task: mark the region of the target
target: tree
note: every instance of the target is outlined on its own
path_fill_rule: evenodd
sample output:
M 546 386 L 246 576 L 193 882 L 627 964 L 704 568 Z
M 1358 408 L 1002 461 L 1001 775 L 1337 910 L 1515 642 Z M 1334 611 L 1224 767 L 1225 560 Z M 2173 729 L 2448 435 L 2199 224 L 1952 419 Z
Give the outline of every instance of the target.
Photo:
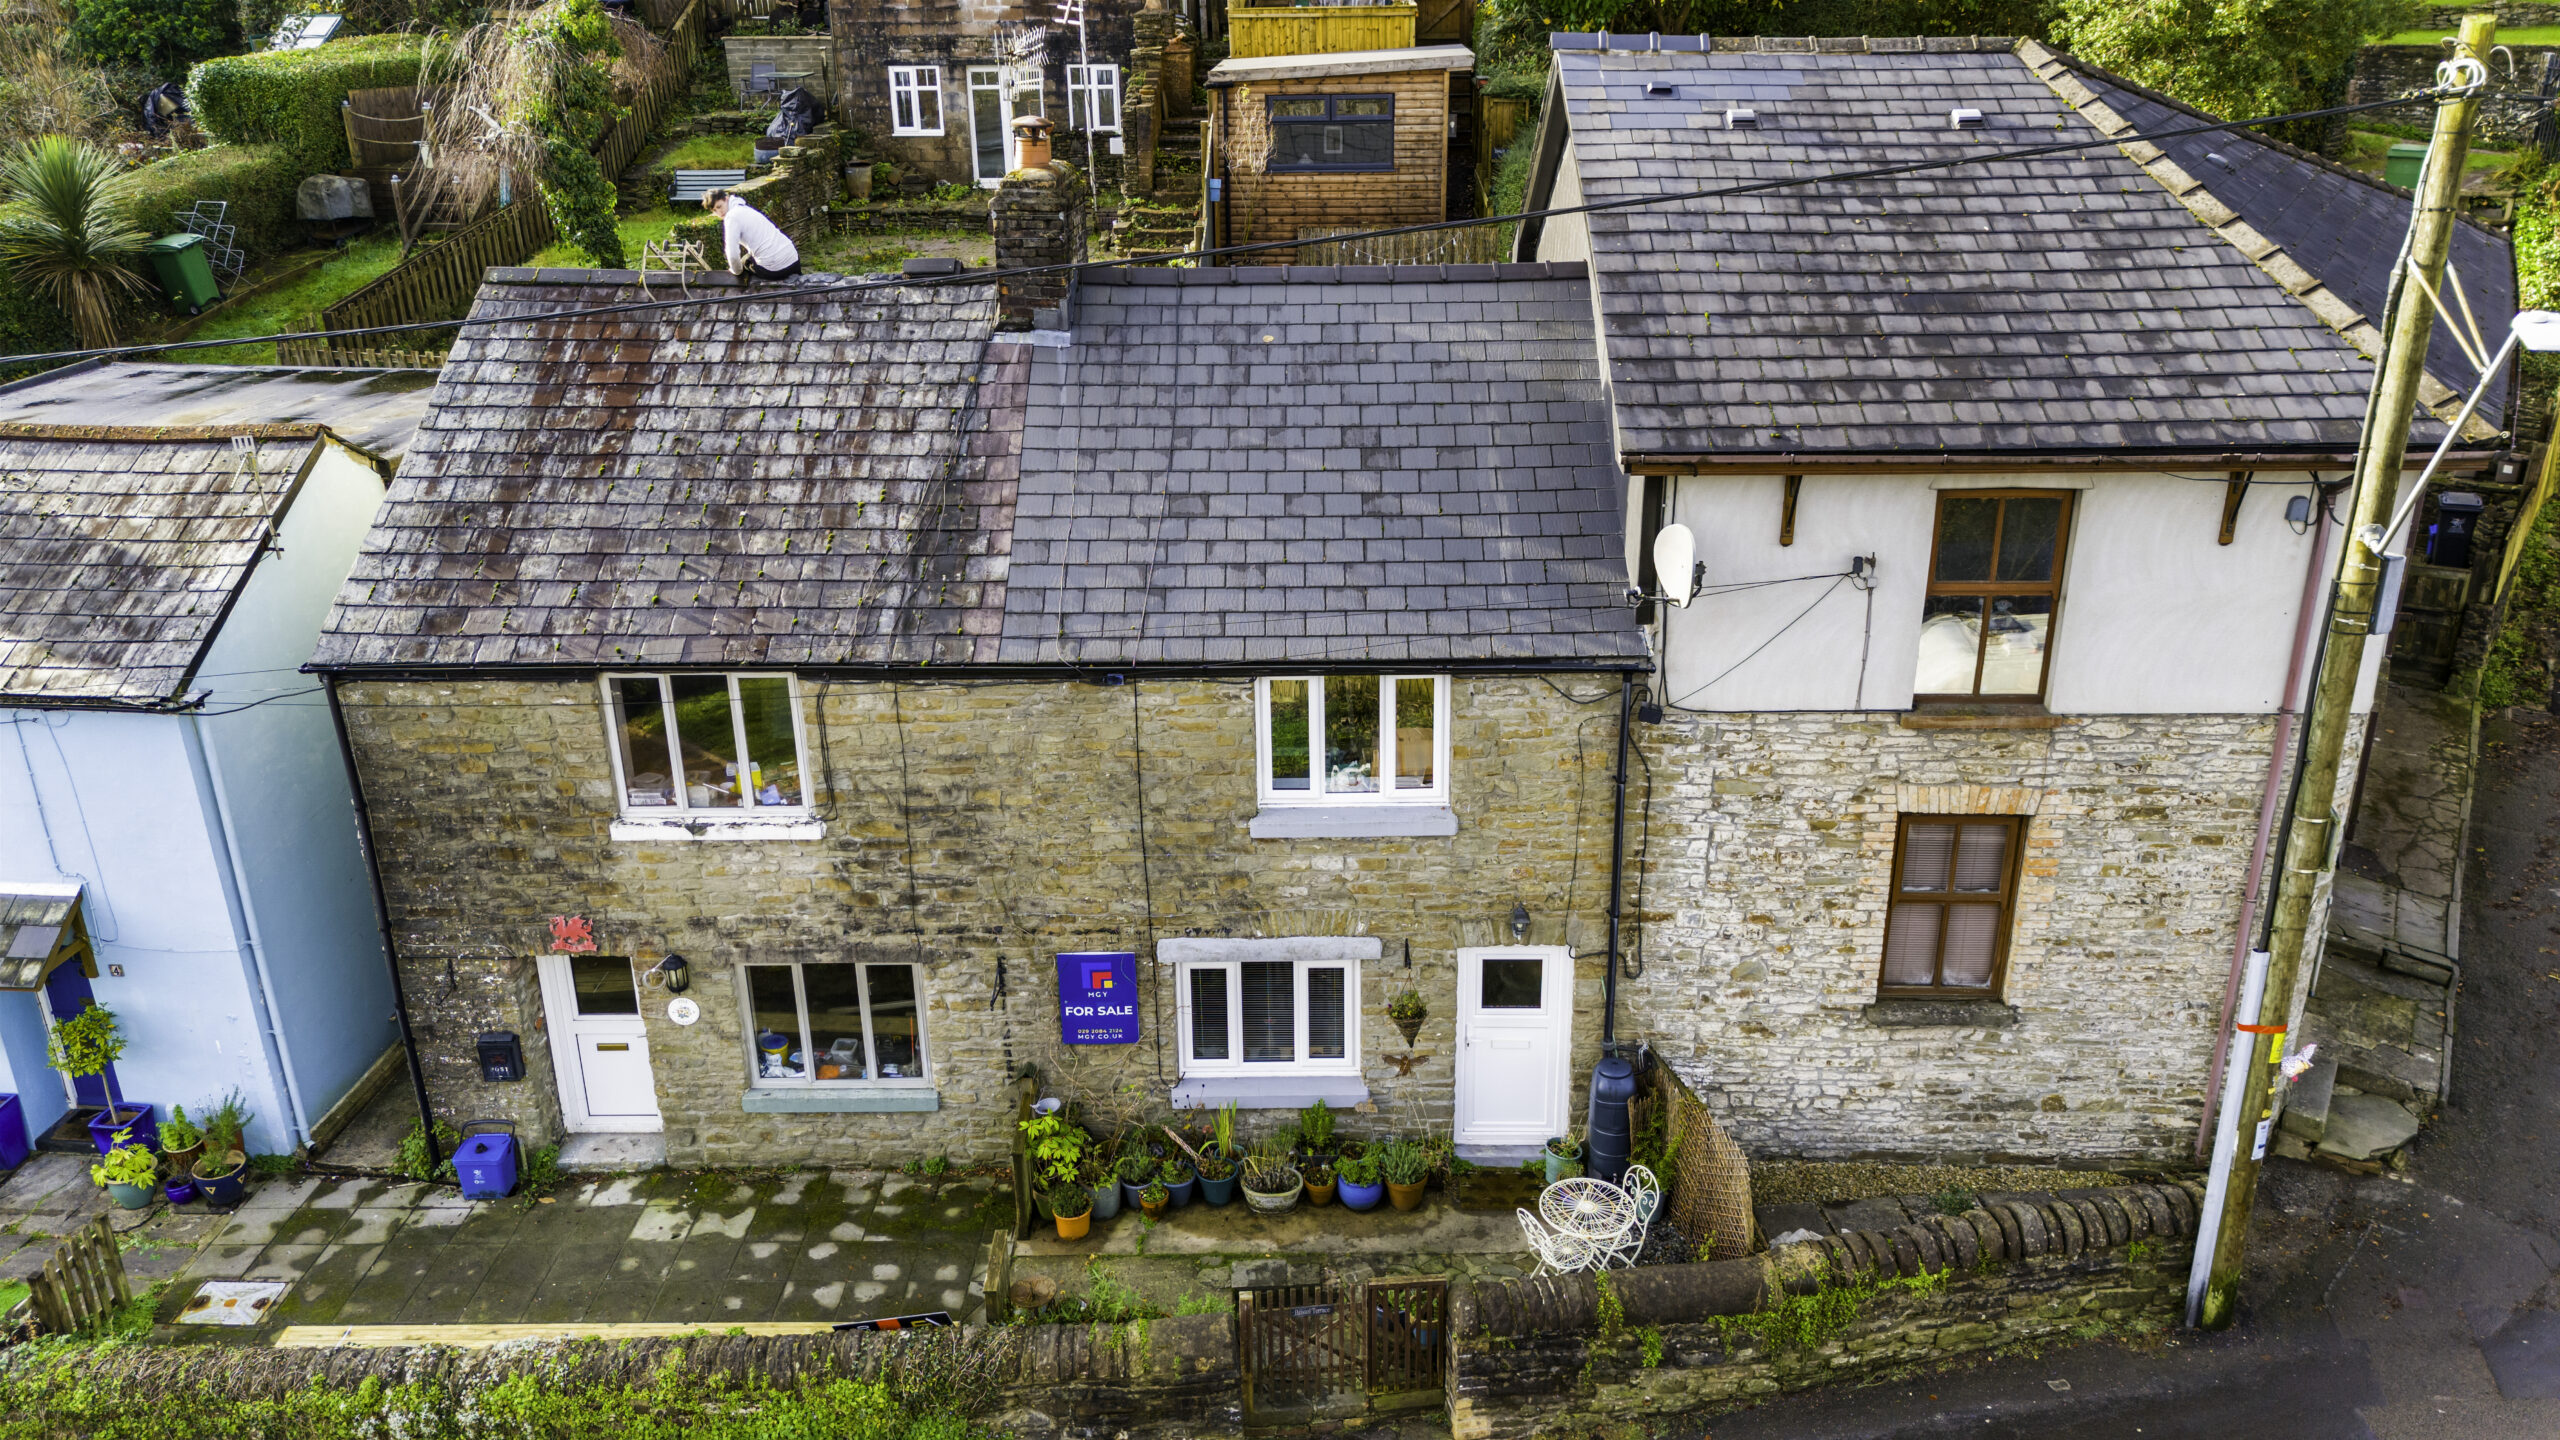
M 148 293 L 148 285 L 130 266 L 144 251 L 149 239 L 118 214 L 119 164 L 112 154 L 92 144 L 60 135 L 30 142 L 0 165 L 0 263 L 20 284 L 48 298 L 70 318 L 85 348 L 100 348 L 115 343 L 114 302 L 121 296 Z
M 238 44 L 237 15 L 234 0 L 75 0 L 70 35 L 74 48 L 87 59 L 104 66 L 145 69 L 167 80 L 181 80 L 192 63 L 231 51 Z
M 2358 48 L 2411 18 L 2408 0 L 2063 0 L 2055 39 L 2081 59 L 2217 116 L 2239 118 L 2311 110 L 2333 104 Z M 2316 145 L 2322 123 L 2307 121 L 2282 139 Z

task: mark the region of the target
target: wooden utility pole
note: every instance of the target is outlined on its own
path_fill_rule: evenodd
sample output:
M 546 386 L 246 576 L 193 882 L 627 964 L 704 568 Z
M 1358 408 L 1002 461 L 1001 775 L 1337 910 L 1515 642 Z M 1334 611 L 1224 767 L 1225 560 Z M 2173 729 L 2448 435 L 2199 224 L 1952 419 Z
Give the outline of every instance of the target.
M 2285 1031 L 2310 942 L 2315 888 L 2334 863 L 2340 837 L 2335 795 L 2351 707 L 2379 604 L 2386 534 L 2403 468 L 2434 315 L 2430 302 L 2406 284 L 2411 269 L 2441 294 L 2477 93 L 2438 101 L 2432 141 L 2412 215 L 2406 267 L 2393 273 L 2382 329 L 2385 339 L 2361 439 L 2343 555 L 2323 653 L 2309 702 L 2302 757 L 2295 779 L 2294 820 L 2286 836 L 2272 919 L 2262 1019 L 2232 1063 L 2247 1066 L 2242 1103 L 2227 1123 L 2243 1127 L 2226 1189 L 2200 1319 L 2205 1328 L 2223 1328 L 2234 1320 L 2247 1231 L 2272 1119 L 2276 1068 L 2285 1055 Z M 2495 36 L 2495 15 L 2473 13 L 2465 16 L 2455 57 L 2485 61 Z

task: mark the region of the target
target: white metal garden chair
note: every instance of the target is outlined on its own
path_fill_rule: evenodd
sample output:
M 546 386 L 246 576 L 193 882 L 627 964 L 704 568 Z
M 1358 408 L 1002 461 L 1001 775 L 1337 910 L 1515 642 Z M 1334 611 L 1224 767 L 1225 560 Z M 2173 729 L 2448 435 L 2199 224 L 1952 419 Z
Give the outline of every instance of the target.
M 1537 1274 L 1567 1274 L 1599 1267 L 1601 1260 L 1593 1246 L 1583 1238 L 1569 1233 L 1550 1230 L 1526 1209 L 1516 1209 L 1515 1213 L 1530 1248 L 1541 1259 Z
M 1618 1183 L 1630 1199 L 1631 1222 L 1609 1249 L 1608 1259 L 1611 1264 L 1632 1266 L 1641 1254 L 1653 1219 L 1660 1210 L 1662 1192 L 1658 1181 L 1649 1168 L 1641 1165 L 1629 1165 Z

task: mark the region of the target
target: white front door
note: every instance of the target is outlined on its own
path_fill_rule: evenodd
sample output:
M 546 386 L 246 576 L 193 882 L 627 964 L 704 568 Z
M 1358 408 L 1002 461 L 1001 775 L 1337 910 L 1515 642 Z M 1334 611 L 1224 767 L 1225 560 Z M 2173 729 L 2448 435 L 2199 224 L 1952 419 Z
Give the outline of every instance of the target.
M 639 995 L 629 960 L 618 957 L 550 955 L 539 957 L 543 995 L 566 1129 L 572 1132 L 621 1131 L 653 1132 L 662 1128 Z
M 1460 949 L 1455 1141 L 1467 1145 L 1533 1146 L 1565 1132 L 1568 1123 L 1572 966 L 1569 950 L 1559 947 Z

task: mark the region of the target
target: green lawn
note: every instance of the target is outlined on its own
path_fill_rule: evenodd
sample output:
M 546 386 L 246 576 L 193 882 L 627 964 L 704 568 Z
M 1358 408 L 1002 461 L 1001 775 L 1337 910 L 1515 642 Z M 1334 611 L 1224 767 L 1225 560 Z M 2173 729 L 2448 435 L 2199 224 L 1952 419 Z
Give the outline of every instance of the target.
M 222 312 L 188 337 L 192 341 L 300 330 L 308 317 L 378 277 L 398 260 L 401 245 L 396 234 L 359 239 L 318 268 L 287 284 L 257 294 Z M 275 364 L 276 352 L 272 342 L 177 353 L 187 361 L 249 365 Z
M 684 140 L 673 149 L 650 162 L 651 168 L 682 169 L 745 169 L 753 162 L 754 138 L 746 135 L 698 135 Z
M 706 213 L 690 207 L 682 213 L 665 207 L 619 218 L 617 227 L 623 244 L 625 268 L 639 268 L 644 244 L 655 241 L 665 241 L 678 220 L 706 218 Z M 563 242 L 547 248 L 525 263 L 534 267 L 565 268 L 591 268 L 594 263 L 584 252 L 573 245 Z M 716 268 L 720 263 L 720 258 L 714 246 L 708 257 Z
M 2394 144 L 2411 143 L 2406 136 L 2360 129 L 2350 129 L 2348 139 L 2348 153 L 2343 157 L 2344 163 L 2371 174 L 2382 174 L 2389 150 Z M 2474 171 L 2498 168 L 2514 158 L 2511 152 L 2473 150 L 2467 155 L 2466 170 Z
M 2560 26 L 2531 26 L 2499 30 L 2495 42 L 2511 45 L 2530 45 L 2547 46 L 2560 45 Z M 2404 31 L 2389 36 L 2379 43 L 2434 45 L 2455 32 L 2450 28 Z

